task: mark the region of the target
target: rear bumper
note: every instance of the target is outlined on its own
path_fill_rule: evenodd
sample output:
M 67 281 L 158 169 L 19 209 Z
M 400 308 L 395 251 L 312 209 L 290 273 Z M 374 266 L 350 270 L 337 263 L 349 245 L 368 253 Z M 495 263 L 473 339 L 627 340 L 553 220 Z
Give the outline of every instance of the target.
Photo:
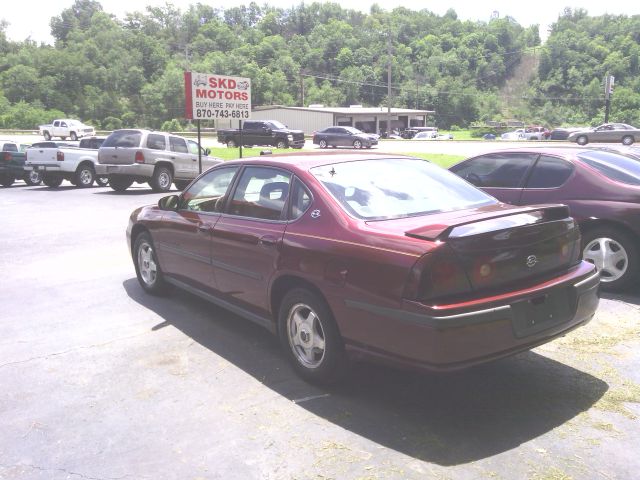
M 389 308 L 348 300 L 344 301 L 349 310 L 357 315 L 368 314 L 368 321 L 376 334 L 361 340 L 347 341 L 347 348 L 354 357 L 365 356 L 391 363 L 423 369 L 441 371 L 461 369 L 534 348 L 590 321 L 596 311 L 599 301 L 599 276 L 591 264 L 584 262 L 561 278 L 533 288 L 479 301 L 440 306 L 433 306 L 411 301 L 404 301 L 401 308 Z
M 154 169 L 154 165 L 148 164 L 130 164 L 126 165 L 104 164 L 96 164 L 95 167 L 96 174 L 101 176 L 106 175 L 117 175 L 150 178 L 153 176 Z
M 63 173 L 62 165 L 56 164 L 40 164 L 32 163 L 28 165 L 25 165 L 24 169 L 29 172 L 33 170 L 40 172 L 55 173 Z

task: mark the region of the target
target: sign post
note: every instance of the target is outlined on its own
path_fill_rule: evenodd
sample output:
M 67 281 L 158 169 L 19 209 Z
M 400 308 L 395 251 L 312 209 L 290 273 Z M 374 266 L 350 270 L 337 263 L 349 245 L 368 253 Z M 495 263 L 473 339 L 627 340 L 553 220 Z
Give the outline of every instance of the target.
M 200 120 L 239 120 L 241 125 L 242 120 L 251 118 L 251 82 L 249 78 L 190 72 L 184 72 L 185 94 L 185 118 L 197 120 L 198 128 L 198 144 L 201 149 Z

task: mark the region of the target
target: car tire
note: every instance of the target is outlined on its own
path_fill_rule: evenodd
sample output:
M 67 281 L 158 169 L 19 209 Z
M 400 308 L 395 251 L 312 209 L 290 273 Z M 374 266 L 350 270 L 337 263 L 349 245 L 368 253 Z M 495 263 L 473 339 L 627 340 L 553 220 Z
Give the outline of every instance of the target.
M 344 373 L 347 364 L 343 341 L 329 307 L 323 298 L 307 289 L 296 288 L 289 291 L 284 297 L 280 305 L 279 311 L 278 326 L 281 343 L 295 370 L 306 380 L 319 383 L 331 383 L 339 380 Z
M 359 140 L 357 139 L 353 141 L 353 148 L 356 149 L 361 149 L 362 147 L 362 142 Z
M 93 167 L 86 165 L 81 165 L 78 169 L 75 174 L 74 183 L 78 188 L 87 188 L 93 186 L 94 181 L 96 176 Z
M 62 141 L 65 141 L 67 137 L 66 136 L 62 136 L 60 137 Z
M 586 145 L 588 142 L 588 137 L 584 135 L 583 135 L 576 137 L 576 143 L 579 145 Z
M 101 187 L 105 187 L 109 185 L 109 180 L 108 176 L 96 176 L 95 181 L 97 186 Z
M 326 149 L 328 145 L 326 140 L 322 139 L 319 142 L 319 148 L 324 149 Z
M 36 186 L 41 184 L 42 182 L 42 176 L 39 172 L 32 170 L 25 174 L 23 178 L 26 184 L 30 186 Z
M 226 142 L 228 148 L 236 148 L 237 146 L 237 145 L 235 141 L 236 140 L 230 139 Z
M 639 262 L 637 240 L 622 230 L 610 227 L 598 227 L 591 229 L 587 229 L 582 236 L 582 250 L 584 259 L 594 264 L 600 273 L 601 285 L 602 290 L 613 291 L 622 290 L 631 285 L 638 276 Z
M 70 137 L 71 141 L 77 141 L 78 138 L 76 133 L 75 132 L 71 132 Z
M 168 167 L 164 166 L 157 166 L 154 171 L 152 178 L 149 183 L 154 192 L 169 192 L 173 183 L 173 176 L 172 172 Z
M 120 192 L 124 191 L 132 185 L 133 181 L 127 177 L 115 176 L 109 176 L 108 179 L 109 186 L 115 191 Z
M 622 144 L 626 146 L 629 146 L 633 144 L 634 142 L 634 137 L 630 135 L 627 135 L 622 138 Z
M 46 141 L 50 141 L 52 137 L 51 136 L 49 132 L 45 131 L 43 134 L 43 136 Z
M 12 175 L 4 175 L 0 176 L 0 184 L 4 187 L 9 187 L 14 183 L 15 179 Z
M 63 179 L 61 175 L 45 175 L 42 180 L 45 185 L 50 188 L 56 188 L 60 186 L 63 180 Z
M 133 255 L 136 273 L 139 283 L 145 291 L 151 294 L 157 295 L 166 292 L 167 286 L 156 255 L 153 241 L 149 232 L 141 232 L 135 239 L 134 244 Z
M 189 180 L 174 180 L 174 183 L 177 189 L 182 191 L 183 190 L 191 183 Z
M 286 149 L 288 148 L 288 144 L 286 140 L 282 140 L 282 139 L 277 141 L 275 147 L 279 149 Z

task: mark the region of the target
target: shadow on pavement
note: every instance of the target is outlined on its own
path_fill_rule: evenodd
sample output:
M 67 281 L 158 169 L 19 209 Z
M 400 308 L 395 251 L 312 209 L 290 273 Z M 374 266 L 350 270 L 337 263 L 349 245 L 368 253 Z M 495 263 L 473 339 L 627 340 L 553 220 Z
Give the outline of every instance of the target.
M 310 385 L 297 377 L 281 352 L 277 339 L 261 327 L 185 292 L 174 289 L 167 297 L 159 298 L 146 294 L 133 277 L 122 284 L 130 298 L 161 316 L 165 322 L 155 326 L 154 331 L 170 324 L 200 344 L 244 371 L 269 388 L 307 410 L 343 428 L 379 444 L 418 459 L 443 465 L 457 465 L 488 457 L 510 450 L 559 426 L 588 409 L 604 395 L 608 388 L 606 383 L 586 373 L 535 353 L 530 352 L 462 372 L 436 375 L 394 370 L 379 366 L 360 364 L 354 365 L 347 379 L 342 384 L 328 388 Z
M 110 189 L 106 191 L 99 191 L 94 193 L 97 195 L 120 196 L 125 196 L 157 194 L 172 195 L 170 194 L 180 193 L 180 190 L 171 190 L 167 192 L 155 192 L 150 188 L 134 188 L 123 191 L 117 191 Z
M 628 291 L 623 293 L 617 293 L 601 292 L 601 298 L 620 301 L 628 304 L 640 306 L 640 293 Z

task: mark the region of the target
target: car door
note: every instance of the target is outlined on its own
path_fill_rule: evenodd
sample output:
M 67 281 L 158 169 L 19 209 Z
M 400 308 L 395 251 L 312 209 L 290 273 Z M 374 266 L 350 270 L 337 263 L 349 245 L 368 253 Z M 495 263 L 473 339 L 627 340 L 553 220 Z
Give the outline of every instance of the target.
M 541 155 L 533 167 L 526 181 L 520 200 L 520 204 L 524 205 L 548 203 L 563 203 L 570 206 L 571 200 L 567 195 L 564 187 L 568 182 L 572 175 L 575 169 L 572 163 L 568 161 L 558 157 L 547 155 Z
M 246 166 L 240 174 L 222 216 L 215 226 L 212 239 L 212 262 L 219 292 L 229 301 L 240 304 L 257 314 L 263 315 L 269 311 L 268 290 L 269 281 L 275 272 L 286 227 L 285 207 L 292 175 L 283 169 L 261 166 Z
M 193 164 L 191 156 L 187 147 L 186 139 L 175 136 L 169 136 L 169 143 L 171 152 L 170 158 L 174 166 L 174 174 L 175 178 L 194 178 L 196 171 Z
M 522 152 L 500 152 L 492 153 L 473 158 L 453 166 L 450 170 L 479 188 L 503 202 L 515 205 L 519 204 L 525 179 L 539 154 Z
M 199 289 L 213 291 L 216 286 L 211 260 L 211 238 L 213 229 L 220 216 L 219 209 L 239 167 L 229 166 L 207 172 L 185 191 L 180 195 L 176 211 L 164 211 L 161 226 L 153 234 L 155 244 L 160 264 L 164 273 Z

